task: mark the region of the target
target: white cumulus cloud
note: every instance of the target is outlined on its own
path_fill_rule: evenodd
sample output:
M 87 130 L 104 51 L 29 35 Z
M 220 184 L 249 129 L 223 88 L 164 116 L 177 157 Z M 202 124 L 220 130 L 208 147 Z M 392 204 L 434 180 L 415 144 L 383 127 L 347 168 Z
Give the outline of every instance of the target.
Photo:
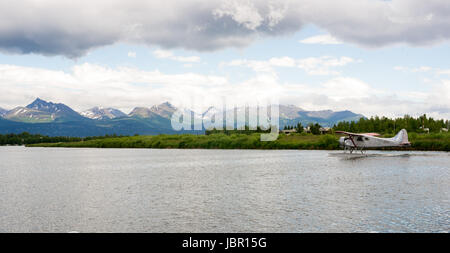
M 299 68 L 303 70 L 308 74 L 313 75 L 337 75 L 341 73 L 334 68 L 342 67 L 350 63 L 358 62 L 359 61 L 349 57 L 340 57 L 323 56 L 319 57 L 311 57 L 299 59 L 295 59 L 290 57 L 273 57 L 268 60 L 264 61 L 241 59 L 234 60 L 228 63 L 222 63 L 222 65 L 235 66 L 242 66 L 250 68 L 257 72 L 270 72 L 275 73 L 274 67 L 295 67 Z

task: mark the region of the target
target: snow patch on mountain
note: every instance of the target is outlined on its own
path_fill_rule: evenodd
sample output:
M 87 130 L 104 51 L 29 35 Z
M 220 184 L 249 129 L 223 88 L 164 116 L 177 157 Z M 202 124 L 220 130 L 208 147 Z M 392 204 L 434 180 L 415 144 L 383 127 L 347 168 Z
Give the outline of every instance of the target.
M 79 114 L 87 118 L 99 120 L 104 119 L 112 119 L 122 117 L 127 117 L 127 115 L 118 109 L 112 108 L 95 107 L 88 110 L 82 112 Z

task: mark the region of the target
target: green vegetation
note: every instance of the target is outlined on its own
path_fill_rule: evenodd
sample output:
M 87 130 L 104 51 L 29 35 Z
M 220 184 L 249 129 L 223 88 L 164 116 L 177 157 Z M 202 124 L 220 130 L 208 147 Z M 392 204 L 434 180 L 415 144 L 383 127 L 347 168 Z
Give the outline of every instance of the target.
M 201 135 L 192 135 L 188 134 L 174 135 L 140 136 L 124 137 L 97 139 L 86 141 L 63 143 L 46 143 L 27 146 L 52 147 L 82 147 L 105 148 L 193 148 L 216 149 L 337 149 L 339 145 L 338 140 L 336 136 L 328 135 L 317 136 L 309 134 L 294 134 L 286 136 L 282 133 L 277 141 L 269 142 L 260 142 L 260 134 L 256 133 L 250 134 L 231 134 L 229 135 L 221 133 L 217 134 Z
M 450 151 L 450 133 L 446 132 L 448 133 L 440 133 L 424 134 L 420 134 L 414 133 L 408 134 L 409 140 L 411 143 L 411 149 L 416 150 L 427 150 L 446 151 Z
M 30 134 L 26 132 L 19 134 L 10 134 L 0 135 L 0 145 L 21 145 L 25 144 L 42 143 L 47 143 L 68 142 L 72 142 L 81 141 L 81 138 L 73 137 L 52 137 L 34 134 Z
M 103 139 L 113 137 L 118 137 L 115 135 L 110 135 L 91 137 L 82 138 L 78 137 L 53 137 L 45 136 L 37 134 L 32 134 L 25 132 L 19 134 L 10 134 L 0 135 L 0 146 L 5 145 L 22 145 L 26 144 L 47 143 L 59 143 L 74 142 L 87 141 L 95 139 Z
M 125 137 L 113 137 L 72 142 L 48 143 L 26 145 L 32 147 L 80 147 L 103 148 L 183 148 L 194 149 L 198 148 L 209 149 L 315 149 L 334 150 L 339 149 L 338 136 L 329 134 L 323 135 L 317 135 L 302 133 L 301 134 L 295 133 L 288 135 L 280 134 L 278 140 L 271 142 L 260 142 L 260 134 L 256 133 L 250 134 L 232 134 L 216 133 L 218 134 L 200 135 L 183 134 L 177 135 L 135 136 Z M 406 150 L 423 150 L 450 151 L 450 133 L 428 134 L 420 134 L 414 133 L 409 135 L 412 146 Z

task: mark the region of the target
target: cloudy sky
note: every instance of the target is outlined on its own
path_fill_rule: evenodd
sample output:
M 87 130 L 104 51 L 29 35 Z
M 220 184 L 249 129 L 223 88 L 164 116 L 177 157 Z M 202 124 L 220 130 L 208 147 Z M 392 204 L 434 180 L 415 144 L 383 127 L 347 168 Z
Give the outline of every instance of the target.
M 213 104 L 222 101 L 238 104 L 265 97 L 277 97 L 280 103 L 295 105 L 308 110 L 349 110 L 369 116 L 376 115 L 394 116 L 427 114 L 439 118 L 450 118 L 450 2 L 446 0 L 394 0 L 390 1 L 368 0 L 263 1 L 245 0 L 126 1 L 112 0 L 69 1 L 61 0 L 0 0 L 0 107 L 8 109 L 27 104 L 37 97 L 55 102 L 62 102 L 79 111 L 95 106 L 116 107 L 128 113 L 134 106 L 149 106 L 167 101 L 180 105 L 190 103 Z

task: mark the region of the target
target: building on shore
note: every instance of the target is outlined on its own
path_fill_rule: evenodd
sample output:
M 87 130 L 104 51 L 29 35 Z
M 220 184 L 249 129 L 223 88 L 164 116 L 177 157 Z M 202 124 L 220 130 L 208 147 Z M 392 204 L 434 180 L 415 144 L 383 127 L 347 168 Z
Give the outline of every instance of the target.
M 321 127 L 319 130 L 321 134 L 326 134 L 330 132 L 331 132 L 331 128 L 329 127 Z
M 331 132 L 331 128 L 329 127 L 321 127 L 319 128 L 320 134 L 326 134 Z M 292 129 L 290 129 L 280 130 L 280 133 L 284 133 L 284 134 L 288 135 L 292 133 L 296 133 L 298 131 L 294 128 Z M 311 130 L 309 126 L 308 127 L 304 127 L 303 130 L 304 133 L 311 133 Z
M 296 133 L 297 132 L 295 128 L 293 129 L 291 129 L 281 130 L 281 132 L 287 135 L 291 134 L 292 133 Z

